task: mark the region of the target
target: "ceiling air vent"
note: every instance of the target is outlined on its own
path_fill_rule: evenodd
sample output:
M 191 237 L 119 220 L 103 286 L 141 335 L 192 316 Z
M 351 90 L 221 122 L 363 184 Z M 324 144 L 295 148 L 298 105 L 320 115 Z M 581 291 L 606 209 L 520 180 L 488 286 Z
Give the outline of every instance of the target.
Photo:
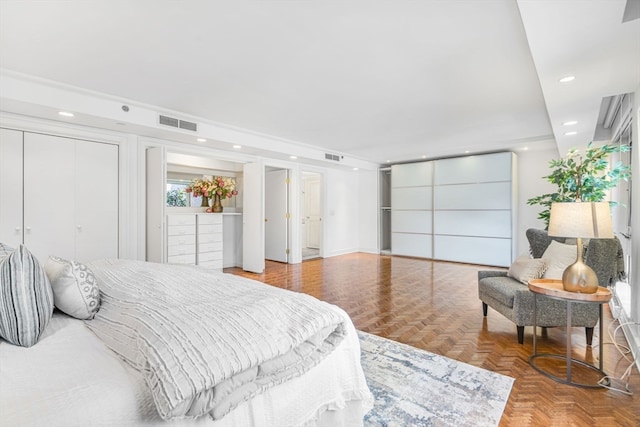
M 325 159 L 330 160 L 336 161 L 340 161 L 340 156 L 338 155 L 327 153 L 325 153 Z
M 197 124 L 195 123 L 182 120 L 175 118 L 162 115 L 159 115 L 159 124 L 173 127 L 187 130 L 197 132 Z

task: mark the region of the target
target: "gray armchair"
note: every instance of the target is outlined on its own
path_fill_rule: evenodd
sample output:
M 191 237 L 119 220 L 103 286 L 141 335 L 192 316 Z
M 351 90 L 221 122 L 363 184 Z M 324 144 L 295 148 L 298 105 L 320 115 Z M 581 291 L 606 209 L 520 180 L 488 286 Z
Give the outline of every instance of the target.
M 506 271 L 478 271 L 478 288 L 479 298 L 482 302 L 484 316 L 486 317 L 489 306 L 515 323 L 517 329 L 518 341 L 521 345 L 524 340 L 524 326 L 533 326 L 533 304 L 534 294 L 529 290 L 528 286 L 508 276 Z M 584 262 L 596 272 L 600 286 L 607 286 L 619 278 L 624 277 L 624 260 L 621 244 L 617 238 L 611 239 L 592 239 L 585 246 Z M 565 326 L 567 322 L 566 313 L 566 302 L 539 296 L 537 302 L 537 325 L 543 327 Z M 591 304 L 573 304 L 572 309 L 572 326 L 577 327 L 585 327 L 587 345 L 592 345 L 593 329 L 599 318 L 599 310 L 597 305 Z M 552 240 L 544 230 L 528 229 L 526 235 L 529 241 L 531 254 L 535 258 L 540 258 Z M 565 239 L 558 238 L 552 238 L 564 244 Z

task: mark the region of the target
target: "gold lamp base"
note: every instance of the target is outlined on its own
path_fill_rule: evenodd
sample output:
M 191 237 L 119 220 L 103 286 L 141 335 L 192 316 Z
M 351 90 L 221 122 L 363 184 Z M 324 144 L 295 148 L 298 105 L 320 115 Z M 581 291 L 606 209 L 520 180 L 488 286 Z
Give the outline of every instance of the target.
M 597 276 L 592 269 L 581 261 L 577 261 L 565 269 L 562 278 L 563 288 L 565 291 L 589 294 L 597 292 L 599 284 Z
M 567 267 L 563 273 L 562 280 L 564 291 L 589 294 L 597 292 L 599 284 L 596 273 L 588 266 L 583 261 L 583 246 L 581 238 L 577 238 L 577 258 L 575 263 Z

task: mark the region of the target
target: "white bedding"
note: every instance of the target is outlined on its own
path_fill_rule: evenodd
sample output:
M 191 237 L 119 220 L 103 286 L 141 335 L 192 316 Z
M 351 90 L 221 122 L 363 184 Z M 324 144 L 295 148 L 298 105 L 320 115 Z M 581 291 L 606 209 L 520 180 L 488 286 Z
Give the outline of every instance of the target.
M 193 420 L 163 421 L 159 416 L 150 393 L 141 375 L 118 358 L 80 321 L 56 311 L 51 321 L 39 342 L 31 348 L 18 347 L 0 340 L 0 426 L 32 426 L 68 427 L 79 426 L 200 426 L 223 427 L 323 425 L 330 426 L 350 426 L 361 425 L 363 416 L 372 406 L 372 397 L 367 387 L 359 361 L 359 343 L 355 329 L 349 322 L 347 337 L 334 352 L 304 375 L 272 388 L 242 404 L 218 422 L 206 416 Z M 350 412 L 336 415 L 334 410 L 349 407 Z
M 327 356 L 344 338 L 348 316 L 339 308 L 304 294 L 292 292 L 240 277 L 194 266 L 161 264 L 119 259 L 108 259 L 88 263 L 99 284 L 102 297 L 101 307 L 94 319 L 85 323 L 106 345 L 142 374 L 151 391 L 159 413 L 163 419 L 195 418 L 207 414 L 214 419 L 220 419 L 239 404 L 275 385 L 301 375 Z

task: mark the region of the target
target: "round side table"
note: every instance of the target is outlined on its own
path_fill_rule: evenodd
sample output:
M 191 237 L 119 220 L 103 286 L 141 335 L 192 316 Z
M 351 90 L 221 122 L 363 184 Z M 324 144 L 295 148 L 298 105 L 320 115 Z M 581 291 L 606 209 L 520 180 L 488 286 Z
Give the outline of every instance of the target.
M 572 381 L 571 366 L 573 362 L 606 376 L 603 370 L 603 304 L 611 300 L 611 293 L 607 288 L 599 287 L 596 293 L 588 294 L 564 291 L 561 280 L 551 279 L 535 279 L 530 281 L 528 287 L 534 294 L 534 303 L 533 308 L 534 312 L 533 325 L 534 329 L 533 340 L 533 353 L 529 359 L 530 365 L 540 373 L 560 383 L 586 388 L 600 388 L 600 384 L 585 384 Z M 549 298 L 566 301 L 567 305 L 566 357 L 559 354 L 545 353 L 538 354 L 536 338 L 537 334 L 537 298 L 539 294 Z M 584 361 L 572 358 L 571 353 L 572 303 L 598 304 L 599 308 L 599 368 Z M 566 371 L 566 379 L 554 375 L 537 366 L 535 362 L 539 358 L 552 358 L 565 360 L 567 366 Z

